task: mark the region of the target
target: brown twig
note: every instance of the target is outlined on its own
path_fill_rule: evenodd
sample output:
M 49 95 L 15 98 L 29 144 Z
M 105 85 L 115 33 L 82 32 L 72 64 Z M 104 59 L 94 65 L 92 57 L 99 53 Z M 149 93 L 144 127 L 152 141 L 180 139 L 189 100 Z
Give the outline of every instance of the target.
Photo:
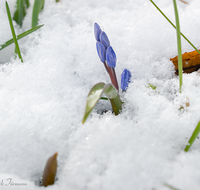
M 183 0 L 178 0 L 181 1 L 183 3 L 187 4 L 189 3 Z

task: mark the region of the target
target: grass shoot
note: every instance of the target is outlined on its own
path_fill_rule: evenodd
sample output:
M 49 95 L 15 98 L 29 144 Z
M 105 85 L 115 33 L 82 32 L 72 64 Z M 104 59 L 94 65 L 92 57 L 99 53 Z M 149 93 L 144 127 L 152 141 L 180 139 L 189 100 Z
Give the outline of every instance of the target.
M 188 152 L 193 143 L 197 137 L 200 132 L 200 122 L 199 122 L 196 127 L 191 137 L 188 142 L 188 144 L 185 148 L 185 150 L 184 148 L 185 152 Z
M 176 30 L 176 27 L 170 20 L 161 10 L 153 1 L 154 0 L 150 0 L 150 1 L 156 8 L 166 19 Z M 180 33 L 185 40 L 200 54 L 200 52 L 188 39 L 183 33 Z
M 29 30 L 22 33 L 16 37 L 17 39 L 18 40 L 19 40 L 24 37 L 41 28 L 43 25 L 38 25 L 40 26 L 37 26 Z M 0 46 L 0 50 L 1 50 L 12 44 L 14 41 L 14 39 L 12 39 L 8 40 L 8 41 L 1 45 Z
M 17 40 L 17 39 L 14 28 L 12 21 L 10 10 L 8 4 L 6 0 L 6 7 L 8 18 L 10 25 L 11 31 L 13 36 L 13 40 L 14 40 L 17 53 L 21 61 L 22 63 L 23 61 L 20 50 Z
M 13 20 L 15 20 L 18 25 L 19 23 L 20 27 L 22 27 L 24 17 L 26 16 L 26 9 L 29 7 L 30 3 L 29 5 L 29 0 L 17 0 L 16 5 L 16 10 L 14 14 Z
M 34 3 L 32 17 L 32 28 L 38 25 L 38 21 L 39 19 L 38 20 L 39 14 L 41 11 L 43 9 L 45 0 L 35 0 Z

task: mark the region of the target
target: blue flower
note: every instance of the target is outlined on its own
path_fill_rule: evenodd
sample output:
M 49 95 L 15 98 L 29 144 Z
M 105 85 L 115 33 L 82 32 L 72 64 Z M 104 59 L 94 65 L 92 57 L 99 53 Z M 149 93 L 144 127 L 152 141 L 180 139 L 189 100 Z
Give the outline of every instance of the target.
M 100 27 L 97 23 L 94 23 L 94 34 L 97 41 L 100 41 L 100 34 L 102 31 Z
M 104 63 L 106 59 L 106 49 L 104 45 L 100 42 L 96 42 L 96 46 L 99 58 L 100 58 L 101 62 L 103 62 Z
M 101 31 L 99 38 L 100 38 L 100 42 L 107 48 L 110 46 L 110 42 L 108 38 L 108 37 L 104 31 L 102 33 Z
M 130 83 L 131 77 L 131 72 L 129 70 L 125 69 L 124 70 L 121 75 L 121 87 L 122 91 L 126 91 L 127 87 L 128 89 L 128 84 Z
M 110 46 L 109 46 L 106 51 L 106 57 L 107 63 L 110 68 L 115 68 L 116 64 L 116 59 L 117 61 L 116 56 L 116 55 L 112 47 Z

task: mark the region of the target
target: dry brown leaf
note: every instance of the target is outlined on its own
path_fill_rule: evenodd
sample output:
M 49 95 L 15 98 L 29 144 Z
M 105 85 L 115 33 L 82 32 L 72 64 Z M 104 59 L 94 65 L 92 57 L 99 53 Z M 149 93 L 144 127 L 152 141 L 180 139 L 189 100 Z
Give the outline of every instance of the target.
M 190 73 L 194 71 L 197 71 L 200 67 L 200 55 L 197 51 L 193 51 L 191 52 L 184 52 L 186 53 L 182 54 L 183 68 L 183 72 L 186 73 Z M 178 56 L 175 57 L 170 59 L 173 63 L 175 66 L 176 74 L 178 74 Z

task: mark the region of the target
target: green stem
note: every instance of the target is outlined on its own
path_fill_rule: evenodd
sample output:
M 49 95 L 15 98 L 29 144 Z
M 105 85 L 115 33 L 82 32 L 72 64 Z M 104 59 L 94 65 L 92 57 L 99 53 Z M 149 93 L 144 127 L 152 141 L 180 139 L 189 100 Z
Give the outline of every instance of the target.
M 119 94 L 117 94 L 117 96 L 113 99 L 109 99 L 111 103 L 113 111 L 115 114 L 116 115 L 118 115 L 122 109 L 122 102 L 121 102 Z
M 12 21 L 12 20 L 9 7 L 7 1 L 6 2 L 6 7 L 8 18 L 10 25 L 11 30 L 15 44 L 16 49 L 19 57 L 21 60 L 22 63 L 23 61 L 20 50 L 17 40 L 14 28 Z
M 174 8 L 176 23 L 177 38 L 177 42 L 178 56 L 178 68 L 179 76 L 179 80 L 180 94 L 182 90 L 182 55 L 181 40 L 180 29 L 179 18 L 177 6 L 176 1 L 177 0 L 173 0 Z
M 169 19 L 160 9 L 153 1 L 154 0 L 150 0 L 150 1 L 157 9 L 166 19 L 176 30 L 176 27 Z M 200 51 L 188 40 L 184 34 L 180 33 L 185 40 L 200 54 Z

